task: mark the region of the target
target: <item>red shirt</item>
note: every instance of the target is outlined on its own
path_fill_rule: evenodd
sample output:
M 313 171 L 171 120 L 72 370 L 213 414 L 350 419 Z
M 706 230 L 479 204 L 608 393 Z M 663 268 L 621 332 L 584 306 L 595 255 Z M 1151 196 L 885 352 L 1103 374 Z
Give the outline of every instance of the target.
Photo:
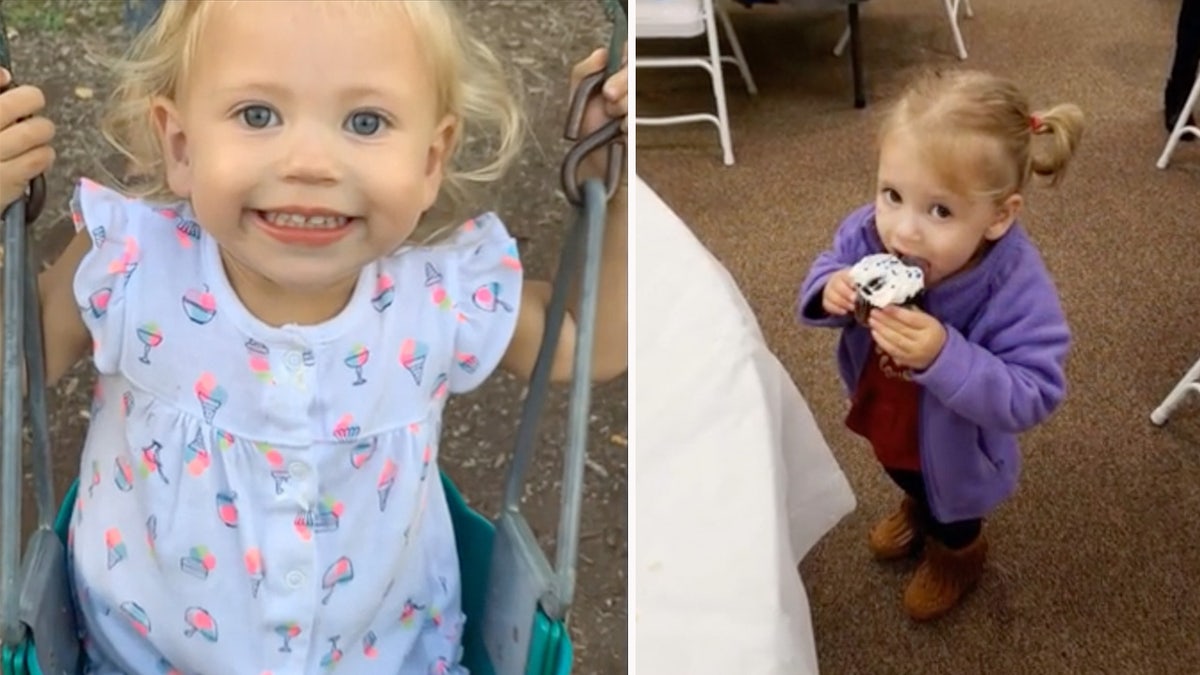
M 872 344 L 872 356 L 865 365 L 852 401 L 851 409 L 846 419 L 846 425 L 853 431 L 869 440 L 879 461 L 887 468 L 916 471 L 920 471 L 918 430 L 919 397 L 920 385 L 912 381 L 909 369 L 898 365 L 876 345 Z

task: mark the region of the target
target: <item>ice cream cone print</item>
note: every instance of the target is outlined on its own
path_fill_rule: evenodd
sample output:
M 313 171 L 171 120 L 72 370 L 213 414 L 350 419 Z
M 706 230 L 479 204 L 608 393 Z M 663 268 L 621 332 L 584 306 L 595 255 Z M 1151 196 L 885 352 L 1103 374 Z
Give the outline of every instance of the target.
M 210 373 L 204 373 L 198 380 L 195 386 L 195 392 L 200 403 L 205 421 L 211 425 L 217 412 L 225 402 L 227 395 L 224 389 L 217 384 L 214 376 Z
M 115 275 L 124 275 L 124 283 L 127 284 L 131 278 L 133 273 L 137 268 L 140 257 L 140 253 L 138 245 L 135 239 L 127 236 L 125 239 L 122 255 L 111 262 L 108 268 L 109 273 Z
M 426 262 L 424 266 L 425 276 L 425 286 L 429 287 L 437 285 L 441 283 L 443 278 L 441 274 L 431 262 Z
M 219 492 L 216 496 L 216 502 L 218 517 L 224 525 L 230 528 L 237 528 L 239 521 L 238 509 L 236 504 L 237 496 L 237 492 Z
M 208 450 L 203 447 L 203 441 L 201 433 L 198 429 L 192 441 L 185 447 L 184 458 L 188 470 L 191 475 L 198 478 L 211 465 L 211 458 Z
M 326 592 L 322 600 L 322 605 L 327 605 L 334 591 L 338 586 L 346 584 L 353 580 L 354 576 L 354 570 L 353 565 L 350 559 L 344 556 L 339 558 L 330 565 L 325 572 L 322 579 L 322 587 Z
M 391 277 L 387 273 L 382 273 L 377 276 L 375 293 L 372 299 L 372 304 L 376 311 L 381 312 L 385 311 L 392 303 L 394 299 L 394 283 Z
M 421 384 L 424 366 L 427 358 L 428 346 L 424 343 L 411 338 L 402 341 L 399 358 L 401 365 L 407 369 L 418 386 Z
M 217 432 L 217 437 L 218 449 L 222 452 L 228 451 L 235 443 L 235 439 L 230 433 L 219 430 Z
M 354 423 L 353 416 L 348 413 L 340 418 L 333 432 L 334 437 L 340 441 L 354 440 L 360 434 L 360 427 Z
M 141 449 L 142 459 L 142 472 L 144 477 L 148 476 L 152 473 L 156 473 L 166 485 L 170 483 L 164 472 L 161 461 L 161 454 L 162 446 L 157 440 L 153 440 L 150 445 Z
M 157 520 L 156 516 L 152 514 L 147 518 L 146 525 L 146 540 L 149 551 L 152 557 L 157 557 L 156 545 L 157 539 Z
M 374 631 L 368 631 L 363 640 L 363 654 L 369 659 L 373 659 L 378 656 L 378 652 L 376 648 L 377 637 Z
M 105 543 L 107 550 L 107 566 L 109 570 L 113 569 L 115 566 L 127 558 L 127 550 L 120 533 L 116 528 L 110 528 L 105 533 Z
M 381 513 L 385 511 L 390 493 L 394 485 L 397 472 L 397 466 L 389 457 L 385 462 L 380 474 L 377 484 L 377 488 L 379 500 L 379 507 Z
M 92 472 L 91 481 L 88 487 L 88 491 L 89 497 L 93 497 L 95 488 L 101 481 L 101 473 L 98 461 L 92 461 Z
M 88 309 L 94 318 L 99 319 L 106 315 L 112 295 L 112 289 L 108 287 L 104 287 L 92 293 L 88 299 Z
M 367 441 L 358 443 L 351 452 L 350 457 L 351 465 L 356 469 L 360 469 L 370 461 L 376 451 L 376 444 L 372 441 Z
M 511 313 L 513 310 L 511 306 L 501 299 L 501 284 L 494 282 L 479 286 L 472 295 L 472 300 L 477 307 L 486 312 L 495 312 L 498 308 Z
M 189 289 L 182 298 L 182 306 L 185 313 L 192 322 L 200 325 L 204 325 L 212 321 L 218 311 L 215 298 L 209 291 L 206 285 L 201 288 Z
M 444 399 L 448 393 L 448 376 L 444 373 L 440 373 L 435 380 L 433 387 L 432 397 L 436 400 Z
M 249 548 L 244 557 L 244 562 L 251 584 L 252 597 L 257 598 L 258 593 L 265 575 L 260 550 L 257 548 Z
M 329 651 L 322 656 L 321 663 L 322 668 L 329 670 L 333 669 L 342 659 L 344 655 L 341 649 L 336 645 L 341 636 L 335 636 L 329 639 L 331 646 Z
M 136 602 L 125 602 L 120 605 L 120 609 L 135 631 L 144 637 L 148 636 L 151 631 L 151 626 L 149 618 L 143 609 Z
M 210 642 L 217 642 L 219 638 L 218 627 L 214 618 L 204 608 L 192 606 L 185 610 L 185 621 L 187 628 L 184 632 L 185 637 L 191 637 L 198 634 Z
M 274 482 L 274 490 L 276 495 L 282 495 L 284 491 L 283 488 L 284 484 L 290 481 L 291 476 L 289 472 L 285 470 L 271 470 L 271 476 Z
M 204 546 L 197 546 L 190 549 L 188 555 L 180 558 L 180 567 L 183 572 L 202 580 L 207 578 L 209 574 L 216 566 L 216 559 L 208 548 Z

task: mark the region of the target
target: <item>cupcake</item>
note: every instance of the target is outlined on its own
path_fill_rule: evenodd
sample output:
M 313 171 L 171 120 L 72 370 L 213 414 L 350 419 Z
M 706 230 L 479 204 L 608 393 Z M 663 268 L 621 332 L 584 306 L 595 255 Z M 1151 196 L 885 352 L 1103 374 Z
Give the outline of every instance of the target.
M 914 261 L 903 260 L 892 254 L 881 253 L 865 256 L 851 270 L 851 275 L 857 290 L 855 313 L 855 318 L 860 324 L 865 325 L 871 309 L 885 307 L 889 305 L 910 306 L 918 303 L 924 290 L 924 272 L 922 267 Z

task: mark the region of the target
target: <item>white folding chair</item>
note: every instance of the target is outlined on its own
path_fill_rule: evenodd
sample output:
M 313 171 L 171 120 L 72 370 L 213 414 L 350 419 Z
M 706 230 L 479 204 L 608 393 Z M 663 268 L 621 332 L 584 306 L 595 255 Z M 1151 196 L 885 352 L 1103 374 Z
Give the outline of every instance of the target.
M 1157 162 L 1157 168 L 1164 169 L 1168 166 L 1171 157 L 1184 134 L 1191 134 L 1200 138 L 1200 127 L 1188 124 L 1188 120 L 1196 110 L 1196 106 L 1200 98 L 1200 76 L 1198 76 L 1175 126 L 1168 138 L 1167 142 L 1161 155 Z
M 1200 393 L 1200 361 L 1197 361 L 1172 390 L 1158 407 L 1151 412 L 1151 420 L 1155 425 L 1162 426 L 1168 421 L 1169 417 L 1189 393 Z
M 635 116 L 635 125 L 658 126 L 699 122 L 711 122 L 717 126 L 725 165 L 732 165 L 734 161 L 722 69 L 722 64 L 727 62 L 736 64 L 751 95 L 757 94 L 757 90 L 727 13 L 718 6 L 714 7 L 714 0 L 638 0 L 635 15 L 635 38 L 640 39 L 683 39 L 706 35 L 709 55 L 702 57 L 650 57 L 639 55 L 634 61 L 636 68 L 700 67 L 708 72 L 712 80 L 717 112 L 653 117 Z M 732 56 L 721 55 L 716 22 L 719 17 L 732 51 Z
M 943 0 L 947 15 L 956 45 L 960 60 L 966 60 L 968 56 L 959 25 L 959 6 L 963 5 L 967 18 L 973 18 L 974 14 L 969 0 Z M 850 37 L 850 28 L 846 27 L 833 52 L 837 56 L 841 56 Z

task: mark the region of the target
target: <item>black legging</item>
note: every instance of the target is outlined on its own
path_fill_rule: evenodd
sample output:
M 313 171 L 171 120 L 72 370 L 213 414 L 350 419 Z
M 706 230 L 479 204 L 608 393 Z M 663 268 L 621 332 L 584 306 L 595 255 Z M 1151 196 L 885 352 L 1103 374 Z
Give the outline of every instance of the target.
M 1200 0 L 1182 0 L 1177 22 L 1174 56 L 1165 91 L 1165 106 L 1168 122 L 1181 111 L 1196 79 L 1200 65 Z
M 930 537 L 950 549 L 962 549 L 976 540 L 982 530 L 982 519 L 974 519 L 945 523 L 938 522 L 931 514 L 922 475 L 917 471 L 886 469 L 887 473 L 898 486 L 915 501 L 918 507 L 918 515 Z

